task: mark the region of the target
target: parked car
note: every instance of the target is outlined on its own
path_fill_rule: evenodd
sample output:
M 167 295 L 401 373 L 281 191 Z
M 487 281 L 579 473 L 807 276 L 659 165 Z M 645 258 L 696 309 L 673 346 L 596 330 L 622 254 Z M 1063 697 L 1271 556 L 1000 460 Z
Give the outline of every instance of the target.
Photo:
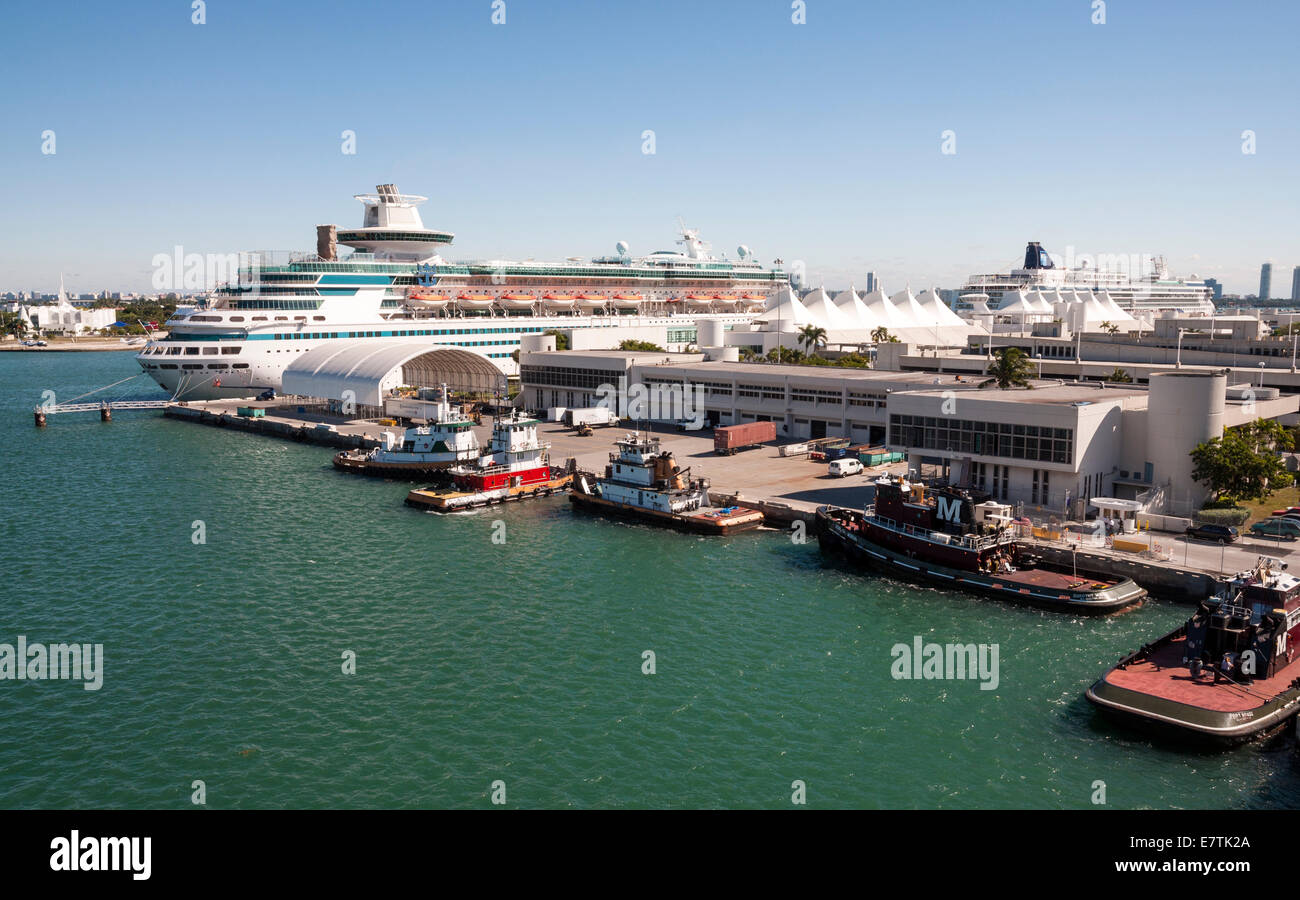
M 1236 541 L 1239 536 L 1238 530 L 1232 526 L 1207 523 L 1201 523 L 1189 527 L 1186 532 L 1188 537 L 1221 543 L 1230 543 Z
M 276 398 L 276 393 L 273 388 L 269 388 L 256 396 L 257 401 L 268 401 Z
M 1252 535 L 1267 538 L 1279 538 L 1290 541 L 1296 540 L 1300 535 L 1300 521 L 1287 517 L 1276 517 L 1265 520 L 1261 520 L 1252 524 L 1249 529 Z
M 698 419 L 685 419 L 675 422 L 676 430 L 680 432 L 688 432 L 701 431 L 706 428 L 706 423 L 702 417 Z
M 1292 506 L 1282 509 L 1274 510 L 1270 515 L 1276 517 L 1291 514 L 1300 514 L 1300 506 Z
M 843 477 L 862 473 L 864 468 L 860 460 L 854 457 L 847 457 L 831 461 L 828 468 L 828 474 L 832 477 Z

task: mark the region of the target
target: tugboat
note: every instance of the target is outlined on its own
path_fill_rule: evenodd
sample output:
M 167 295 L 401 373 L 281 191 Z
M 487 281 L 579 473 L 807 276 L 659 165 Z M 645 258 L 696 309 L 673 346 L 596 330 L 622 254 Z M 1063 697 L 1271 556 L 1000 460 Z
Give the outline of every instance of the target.
M 689 469 L 679 468 L 671 451 L 661 451 L 660 437 L 628 434 L 623 440 L 614 442 L 619 451 L 611 454 L 603 477 L 583 472 L 576 474 L 570 499 L 576 506 L 594 511 L 638 518 L 657 524 L 709 534 L 729 534 L 759 527 L 765 517 L 760 511 L 739 507 L 711 507 L 708 498 L 709 481 L 702 478 L 691 479 Z
M 1105 714 L 1120 722 L 1198 743 L 1228 746 L 1276 732 L 1300 709 L 1300 583 L 1300 579 L 1286 573 L 1286 563 L 1260 556 L 1254 568 L 1222 581 L 1216 595 L 1201 602 L 1195 614 L 1175 631 L 1125 657 L 1086 691 L 1085 696 Z
M 473 430 L 474 422 L 465 417 L 461 410 L 449 404 L 447 386 L 443 384 L 438 404 L 436 420 L 430 425 L 407 428 L 399 445 L 392 432 L 384 432 L 384 444 L 365 452 L 350 450 L 338 452 L 333 459 L 334 468 L 353 473 L 392 478 L 422 479 L 442 475 L 451 467 L 476 460 L 480 453 L 479 441 Z
M 510 501 L 533 498 L 567 490 L 572 478 L 568 473 L 550 466 L 548 459 L 549 444 L 539 441 L 537 420 L 522 418 L 516 410 L 510 416 L 495 418 L 489 453 L 480 456 L 473 465 L 460 465 L 447 470 L 453 482 L 448 488 L 430 487 L 414 490 L 407 495 L 406 504 L 439 512 L 449 512 Z
M 941 487 L 927 493 L 925 486 L 886 476 L 876 481 L 876 500 L 861 511 L 823 505 L 816 514 L 822 551 L 837 550 L 877 571 L 909 580 L 973 591 L 1027 605 L 1083 613 L 1111 613 L 1145 598 L 1147 592 L 1130 579 L 1102 578 L 1051 568 L 1027 548 L 1019 547 L 1007 506 L 989 501 L 976 505 L 977 492 L 954 487 Z

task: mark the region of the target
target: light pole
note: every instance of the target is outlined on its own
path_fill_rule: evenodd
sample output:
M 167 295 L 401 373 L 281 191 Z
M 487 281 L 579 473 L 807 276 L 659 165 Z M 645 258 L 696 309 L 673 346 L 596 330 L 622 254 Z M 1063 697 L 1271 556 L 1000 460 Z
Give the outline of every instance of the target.
M 1038 369 L 1038 380 L 1042 381 L 1042 356 L 1041 352 L 1034 354 L 1037 361 Z
M 1178 332 L 1177 351 L 1175 364 L 1175 368 L 1181 368 L 1181 342 L 1186 329 L 1180 328 L 1179 327 Z
M 1262 383 L 1264 372 L 1265 366 L 1266 366 L 1265 362 L 1261 362 L 1257 365 L 1259 365 L 1260 373 L 1259 386 L 1262 390 Z

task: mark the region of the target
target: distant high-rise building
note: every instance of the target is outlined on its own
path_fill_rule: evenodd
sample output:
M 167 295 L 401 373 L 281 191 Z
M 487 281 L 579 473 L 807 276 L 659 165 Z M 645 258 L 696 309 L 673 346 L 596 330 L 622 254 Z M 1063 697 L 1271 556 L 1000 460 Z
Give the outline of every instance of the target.
M 1221 300 L 1223 296 L 1223 287 L 1215 278 L 1208 278 L 1203 281 L 1207 286 L 1211 288 L 1213 292 L 1212 298 L 1215 302 Z
M 1291 296 L 1292 302 L 1300 302 L 1300 266 L 1293 267 L 1293 274 Z
M 1271 299 L 1271 281 L 1272 263 L 1265 263 L 1261 265 L 1260 276 L 1260 287 L 1258 297 L 1260 301 L 1265 302 Z
M 866 282 L 865 289 L 866 293 L 871 293 L 877 289 L 877 280 L 876 275 L 872 270 L 866 273 Z

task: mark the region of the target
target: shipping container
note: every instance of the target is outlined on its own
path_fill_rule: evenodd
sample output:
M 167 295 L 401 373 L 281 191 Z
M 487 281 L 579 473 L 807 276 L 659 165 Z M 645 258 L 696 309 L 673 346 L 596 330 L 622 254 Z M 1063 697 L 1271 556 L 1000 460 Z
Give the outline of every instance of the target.
M 580 408 L 568 409 L 565 414 L 565 422 L 571 426 L 579 426 L 583 425 L 598 426 L 613 425 L 618 421 L 612 410 L 607 407 L 593 407 L 591 408 Z
M 876 447 L 859 450 L 857 454 L 858 458 L 865 466 L 872 467 L 891 464 L 905 459 L 905 453 L 897 451 L 890 451 L 886 448 Z
M 714 449 L 717 454 L 734 454 L 738 449 L 743 449 L 776 439 L 776 427 L 773 421 L 759 421 L 716 428 L 714 434 Z

